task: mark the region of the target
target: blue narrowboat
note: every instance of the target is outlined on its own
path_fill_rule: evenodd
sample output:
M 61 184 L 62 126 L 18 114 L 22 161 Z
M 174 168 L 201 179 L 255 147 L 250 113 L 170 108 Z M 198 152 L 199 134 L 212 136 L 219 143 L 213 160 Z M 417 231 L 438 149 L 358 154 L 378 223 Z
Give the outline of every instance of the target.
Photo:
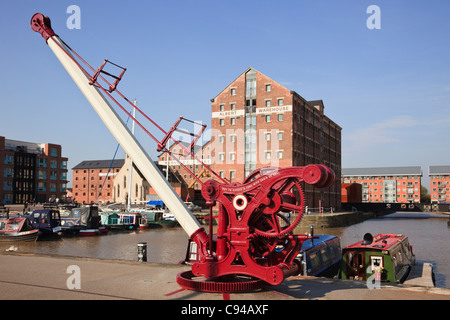
M 318 235 L 314 235 L 314 239 L 307 240 L 303 243 L 302 248 L 297 258 L 301 264 L 301 274 L 307 276 L 318 276 L 332 278 L 338 275 L 340 264 L 342 257 L 339 237 L 331 235 L 320 234 Z
M 40 233 L 39 239 L 50 238 L 58 238 L 62 235 L 61 228 L 61 221 L 60 214 L 58 210 L 50 209 L 46 209 L 42 210 L 34 210 L 29 217 L 30 221 L 34 228 L 39 229 Z

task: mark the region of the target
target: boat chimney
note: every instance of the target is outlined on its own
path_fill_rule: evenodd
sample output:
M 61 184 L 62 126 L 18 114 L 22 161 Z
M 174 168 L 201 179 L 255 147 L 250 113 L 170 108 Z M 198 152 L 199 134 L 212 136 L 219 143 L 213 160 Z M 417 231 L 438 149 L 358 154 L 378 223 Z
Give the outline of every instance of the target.
M 310 226 L 310 232 L 309 236 L 311 237 L 311 243 L 313 246 L 314 242 L 314 238 L 313 240 L 314 234 L 314 226 L 312 223 Z

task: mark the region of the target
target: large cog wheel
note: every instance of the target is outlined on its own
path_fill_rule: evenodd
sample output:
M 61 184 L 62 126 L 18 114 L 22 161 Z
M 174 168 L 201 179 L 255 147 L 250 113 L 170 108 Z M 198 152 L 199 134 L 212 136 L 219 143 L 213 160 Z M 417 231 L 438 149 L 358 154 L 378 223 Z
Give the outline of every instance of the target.
M 302 217 L 304 208 L 304 198 L 302 189 L 300 185 L 300 180 L 296 178 L 289 178 L 275 186 L 271 191 L 270 200 L 271 198 L 271 203 L 262 210 L 254 224 L 254 233 L 260 236 L 270 238 L 281 238 L 292 232 L 299 223 Z M 295 219 L 291 223 L 288 215 L 293 213 L 296 215 Z

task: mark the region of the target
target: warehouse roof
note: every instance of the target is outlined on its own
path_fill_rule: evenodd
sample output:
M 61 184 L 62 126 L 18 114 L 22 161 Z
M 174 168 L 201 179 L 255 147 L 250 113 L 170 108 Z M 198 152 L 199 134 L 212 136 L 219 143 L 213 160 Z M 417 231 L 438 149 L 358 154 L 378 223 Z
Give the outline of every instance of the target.
M 111 165 L 111 168 L 119 168 L 123 167 L 125 160 L 123 159 L 117 159 L 113 160 L 109 159 L 110 160 L 89 160 L 83 161 L 71 169 L 92 169 L 109 168 Z M 112 166 L 111 164 L 112 161 Z
M 418 175 L 422 176 L 422 168 L 419 166 L 412 166 L 408 167 L 386 167 L 364 168 L 342 168 L 342 176 L 387 176 L 414 175 Z

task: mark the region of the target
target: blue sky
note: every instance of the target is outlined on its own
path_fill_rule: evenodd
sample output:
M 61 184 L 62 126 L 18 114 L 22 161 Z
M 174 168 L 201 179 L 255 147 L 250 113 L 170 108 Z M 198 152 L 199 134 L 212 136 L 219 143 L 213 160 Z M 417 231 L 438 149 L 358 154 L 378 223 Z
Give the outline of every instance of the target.
M 69 158 L 69 169 L 85 159 L 112 159 L 117 143 L 39 35 L 31 31 L 29 21 L 34 13 L 40 12 L 50 17 L 54 31 L 95 68 L 106 58 L 128 69 L 118 88 L 131 99 L 136 98 L 142 109 L 164 128 L 168 129 L 180 115 L 210 125 L 210 100 L 246 69 L 251 66 L 309 100 L 322 99 L 325 104 L 325 114 L 342 127 L 342 167 L 411 166 L 419 165 L 423 167 L 425 182 L 429 165 L 450 164 L 450 151 L 447 140 L 450 135 L 450 46 L 447 37 L 450 30 L 450 1 L 389 0 L 245 1 L 226 0 L 190 1 L 53 1 L 18 0 L 0 2 L 2 17 L 0 27 L 3 31 L 0 51 L 1 135 L 16 140 L 57 143 L 63 145 L 63 155 Z M 370 30 L 365 23 L 370 16 L 366 11 L 370 5 L 378 5 L 381 11 L 381 30 Z M 68 29 L 66 23 L 70 15 L 66 12 L 69 5 L 78 5 L 81 11 L 81 29 Z M 149 153 L 155 157 L 156 144 L 148 142 Z

